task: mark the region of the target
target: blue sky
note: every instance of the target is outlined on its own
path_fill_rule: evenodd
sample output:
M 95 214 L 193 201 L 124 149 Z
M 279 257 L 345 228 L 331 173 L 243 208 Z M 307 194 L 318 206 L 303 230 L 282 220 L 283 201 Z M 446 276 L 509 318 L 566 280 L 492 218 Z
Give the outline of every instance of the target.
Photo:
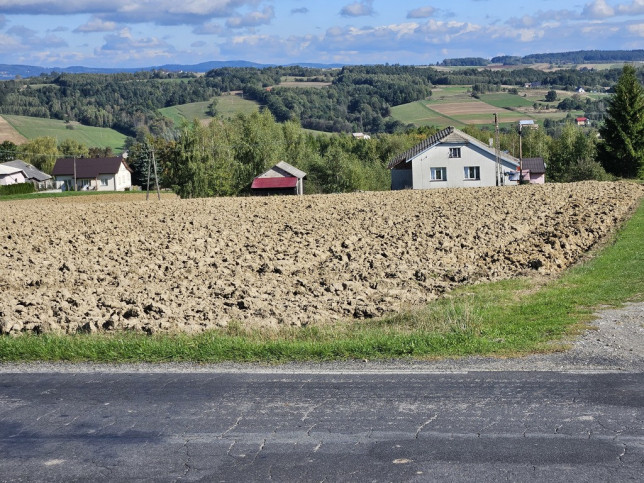
M 0 63 L 66 67 L 72 65 L 103 67 L 134 67 L 177 63 L 190 64 L 213 60 L 238 60 L 282 64 L 304 62 L 364 64 L 371 63 L 429 64 L 453 57 L 491 57 L 504 54 L 512 55 L 594 49 L 644 49 L 644 0 L 512 0 L 400 0 L 396 1 L 374 0 L 87 0 L 0 0 Z

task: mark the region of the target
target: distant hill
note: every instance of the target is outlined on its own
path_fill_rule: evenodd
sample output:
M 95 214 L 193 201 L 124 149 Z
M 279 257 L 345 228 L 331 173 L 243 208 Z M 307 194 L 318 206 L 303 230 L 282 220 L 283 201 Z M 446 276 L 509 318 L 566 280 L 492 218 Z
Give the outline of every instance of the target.
M 644 50 L 595 50 L 554 53 L 532 54 L 523 57 L 515 56 L 499 56 L 491 59 L 491 63 L 497 64 L 514 65 L 528 65 L 538 63 L 567 64 L 602 63 L 644 61 Z
M 8 80 L 15 79 L 17 75 L 22 78 L 32 77 L 36 77 L 42 74 L 49 74 L 53 72 L 78 74 L 79 73 L 105 74 L 124 73 L 131 73 L 143 71 L 162 70 L 176 72 L 188 72 L 203 73 L 213 69 L 227 67 L 245 67 L 262 68 L 275 66 L 278 64 L 262 64 L 240 60 L 233 60 L 231 61 L 213 61 L 196 64 L 170 64 L 155 66 L 132 68 L 100 68 L 80 66 L 58 67 L 48 67 L 24 65 L 20 65 L 0 64 L 0 80 Z M 286 65 L 289 66 L 297 66 L 313 68 L 342 68 L 344 64 L 293 63 Z

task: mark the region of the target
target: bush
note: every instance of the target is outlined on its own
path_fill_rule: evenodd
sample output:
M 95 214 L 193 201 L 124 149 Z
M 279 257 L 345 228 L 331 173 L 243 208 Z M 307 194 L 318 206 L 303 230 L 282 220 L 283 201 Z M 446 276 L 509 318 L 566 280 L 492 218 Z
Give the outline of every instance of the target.
M 0 186 L 0 196 L 6 195 L 25 194 L 34 193 L 35 189 L 34 184 L 28 182 L 26 183 L 21 183 L 5 186 Z
M 565 180 L 569 182 L 583 181 L 587 180 L 606 181 L 614 179 L 610 174 L 608 174 L 600 163 L 591 159 L 580 159 L 569 167 L 565 176 Z

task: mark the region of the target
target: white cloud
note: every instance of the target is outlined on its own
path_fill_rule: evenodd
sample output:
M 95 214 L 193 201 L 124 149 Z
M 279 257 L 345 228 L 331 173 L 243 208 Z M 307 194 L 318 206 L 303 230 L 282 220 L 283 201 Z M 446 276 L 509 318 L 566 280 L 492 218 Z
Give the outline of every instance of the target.
M 432 17 L 436 12 L 436 8 L 429 6 L 417 8 L 408 12 L 407 17 L 408 19 L 417 18 L 427 18 Z
M 115 22 L 109 21 L 105 21 L 97 17 L 94 17 L 85 24 L 80 26 L 73 31 L 76 32 L 84 33 L 103 32 L 108 32 L 115 31 L 117 27 Z
M 0 53 L 13 53 L 17 51 L 15 50 L 20 48 L 20 44 L 15 37 L 9 35 L 1 34 L 0 32 Z
M 619 5 L 616 10 L 621 14 L 631 15 L 635 15 L 644 14 L 644 0 L 633 0 L 630 5 Z
M 270 23 L 275 16 L 274 8 L 271 6 L 267 6 L 261 11 L 256 11 L 250 12 L 243 16 L 235 16 L 228 19 L 226 23 L 227 27 L 232 28 L 241 28 L 254 27 Z
M 586 5 L 583 10 L 583 16 L 594 19 L 602 19 L 614 16 L 615 14 L 615 9 L 607 4 L 605 0 L 594 0 L 594 1 Z
M 185 0 L 181 1 L 171 0 L 113 0 L 102 2 L 94 0 L 0 0 L 0 7 L 4 14 L 49 15 L 92 14 L 102 19 L 121 23 L 128 22 L 135 23 L 152 22 L 164 25 L 199 24 L 211 18 L 221 18 L 236 15 L 239 8 L 254 8 L 264 0 Z
M 193 33 L 200 35 L 220 35 L 224 32 L 224 28 L 219 24 L 210 22 L 199 26 L 194 28 Z
M 357 1 L 351 4 L 344 6 L 341 11 L 340 15 L 348 17 L 370 16 L 374 14 L 373 4 L 373 0 L 363 0 L 361 1 Z
M 635 24 L 627 27 L 629 32 L 638 36 L 644 38 L 644 24 Z
M 44 36 L 39 36 L 38 32 L 23 26 L 14 26 L 7 30 L 7 33 L 19 39 L 22 48 L 26 46 L 32 48 L 37 49 L 45 47 L 49 48 L 66 47 L 68 46 L 67 42 L 63 39 L 53 34 L 48 34 Z

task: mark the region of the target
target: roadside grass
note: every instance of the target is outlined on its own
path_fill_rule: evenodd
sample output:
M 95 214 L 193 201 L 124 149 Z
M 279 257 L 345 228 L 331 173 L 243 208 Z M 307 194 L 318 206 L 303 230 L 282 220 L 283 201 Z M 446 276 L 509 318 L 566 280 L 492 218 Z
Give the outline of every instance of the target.
M 68 124 L 61 120 L 37 118 L 24 116 L 8 115 L 3 114 L 2 117 L 17 131 L 23 136 L 29 140 L 39 137 L 50 136 L 56 138 L 58 142 L 70 139 L 77 141 L 91 147 L 110 147 L 117 153 L 122 151 L 125 144 L 126 136 L 112 129 L 87 126 L 76 123 Z
M 625 225 L 604 247 L 595 251 L 593 257 L 567 271 L 557 279 L 525 278 L 474 285 L 461 288 L 419 310 L 401 312 L 381 319 L 314 324 L 301 328 L 286 328 L 270 330 L 251 329 L 239 324 L 230 324 L 227 328 L 196 335 L 145 335 L 130 333 L 107 335 L 80 334 L 71 336 L 45 335 L 0 336 L 0 361 L 180 362 L 189 361 L 202 363 L 227 361 L 254 362 L 320 361 L 350 359 L 432 358 L 483 355 L 503 357 L 562 350 L 566 343 L 566 337 L 588 327 L 594 311 L 603 306 L 619 306 L 627 301 L 644 301 L 644 202 L 639 208 Z
M 122 195 L 131 196 L 138 195 L 139 197 L 146 194 L 146 190 L 134 190 L 130 191 L 75 191 L 53 192 L 38 192 L 27 194 L 5 195 L 0 195 L 0 202 L 5 201 L 27 200 L 32 199 L 59 198 L 82 197 L 114 195 Z M 157 195 L 155 190 L 150 190 L 150 196 L 156 197 Z M 169 190 L 164 190 L 160 193 L 164 196 L 168 194 Z

